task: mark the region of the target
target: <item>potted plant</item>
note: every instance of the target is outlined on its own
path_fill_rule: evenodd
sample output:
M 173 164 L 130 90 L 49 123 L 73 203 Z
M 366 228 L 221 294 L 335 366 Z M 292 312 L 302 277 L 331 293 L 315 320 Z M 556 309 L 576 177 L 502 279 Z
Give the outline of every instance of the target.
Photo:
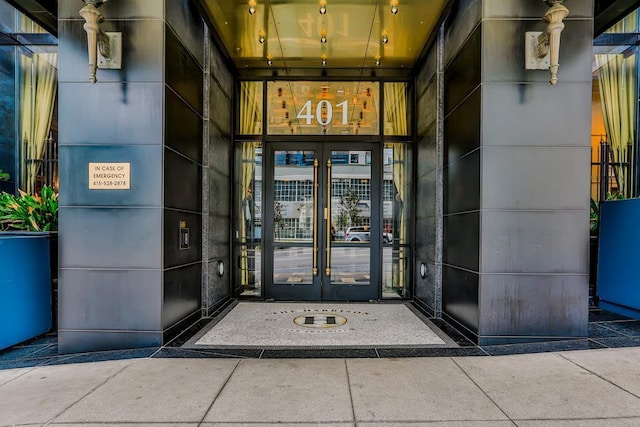
M 47 332 L 52 327 L 52 301 L 50 243 L 51 234 L 57 232 L 58 195 L 52 188 L 44 186 L 40 195 L 31 195 L 21 191 L 16 195 L 0 192 L 0 270 L 2 274 L 0 278 L 0 349 L 5 348 Z

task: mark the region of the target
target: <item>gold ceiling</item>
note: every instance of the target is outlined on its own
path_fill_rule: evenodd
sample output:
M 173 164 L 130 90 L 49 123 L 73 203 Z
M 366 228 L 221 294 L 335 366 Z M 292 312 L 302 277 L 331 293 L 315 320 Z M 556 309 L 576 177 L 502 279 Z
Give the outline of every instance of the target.
M 230 0 L 201 0 L 229 54 L 239 70 L 267 68 L 280 69 L 352 69 L 407 69 L 412 67 L 433 30 L 448 0 Z

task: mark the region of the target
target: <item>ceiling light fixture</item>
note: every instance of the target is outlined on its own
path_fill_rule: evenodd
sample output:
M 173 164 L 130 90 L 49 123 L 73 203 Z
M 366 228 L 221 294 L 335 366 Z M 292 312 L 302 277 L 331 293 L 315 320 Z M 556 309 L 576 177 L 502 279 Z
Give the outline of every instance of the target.
M 271 66 L 272 64 L 272 55 L 268 54 L 270 55 L 267 55 L 267 60 L 266 62 L 268 66 Z
M 320 39 L 321 43 L 326 43 L 327 41 L 327 37 L 325 32 L 324 31 L 321 33 L 321 37 Z
M 263 44 L 265 41 L 265 33 L 264 31 L 260 31 L 258 40 L 260 44 Z
M 390 10 L 393 15 L 396 15 L 398 13 L 397 0 L 392 0 L 391 5 L 391 10 Z
M 326 4 L 326 0 L 321 0 L 320 3 L 319 13 L 322 15 L 326 14 L 327 12 Z
M 382 35 L 382 43 L 387 44 L 389 40 L 388 37 L 387 33 L 385 31 Z
M 375 60 L 375 65 L 378 66 L 379 66 L 381 62 L 380 57 L 376 57 Z
M 256 3 L 254 0 L 250 0 L 249 3 L 249 7 L 248 11 L 250 15 L 254 15 L 256 12 Z
M 327 62 L 327 58 L 326 55 L 323 54 L 321 58 L 322 65 L 325 66 L 326 66 Z

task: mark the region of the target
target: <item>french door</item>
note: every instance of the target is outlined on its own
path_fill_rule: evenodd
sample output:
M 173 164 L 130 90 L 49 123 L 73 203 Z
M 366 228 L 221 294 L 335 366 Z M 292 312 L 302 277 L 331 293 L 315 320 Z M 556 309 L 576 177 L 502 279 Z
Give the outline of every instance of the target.
M 381 244 L 385 237 L 381 225 L 381 199 L 380 195 L 381 165 L 379 145 L 370 143 L 267 143 L 263 158 L 265 184 L 263 214 L 264 273 L 266 298 L 281 300 L 343 300 L 362 301 L 378 299 Z

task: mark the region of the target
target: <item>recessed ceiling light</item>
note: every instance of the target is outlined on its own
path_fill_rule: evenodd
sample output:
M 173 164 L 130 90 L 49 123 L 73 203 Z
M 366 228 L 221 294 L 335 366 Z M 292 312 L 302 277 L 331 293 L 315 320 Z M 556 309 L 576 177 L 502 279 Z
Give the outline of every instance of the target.
M 322 15 L 326 14 L 327 12 L 326 4 L 326 0 L 321 0 L 320 3 L 319 13 Z
M 382 36 L 382 42 L 385 44 L 387 44 L 389 40 L 388 37 L 387 33 L 385 31 Z
M 321 59 L 322 65 L 325 66 L 326 66 L 327 62 L 327 60 L 326 55 L 323 55 Z
M 256 4 L 254 0 L 250 0 L 252 1 L 249 1 L 249 7 L 248 11 L 250 15 L 254 15 L 256 12 Z
M 267 60 L 266 62 L 268 66 L 271 66 L 272 64 L 272 55 L 268 54 L 270 55 L 267 55 Z
M 375 65 L 378 66 L 379 66 L 381 62 L 380 57 L 376 57 L 375 60 Z
M 327 41 L 327 37 L 325 32 L 324 31 L 321 33 L 321 37 L 320 39 L 321 43 L 326 43 Z
M 259 43 L 263 44 L 265 41 L 265 35 L 264 31 L 260 31 L 259 33 L 259 37 L 258 39 Z
M 393 1 L 391 5 L 391 13 L 395 15 L 396 14 L 398 13 L 397 1 Z

